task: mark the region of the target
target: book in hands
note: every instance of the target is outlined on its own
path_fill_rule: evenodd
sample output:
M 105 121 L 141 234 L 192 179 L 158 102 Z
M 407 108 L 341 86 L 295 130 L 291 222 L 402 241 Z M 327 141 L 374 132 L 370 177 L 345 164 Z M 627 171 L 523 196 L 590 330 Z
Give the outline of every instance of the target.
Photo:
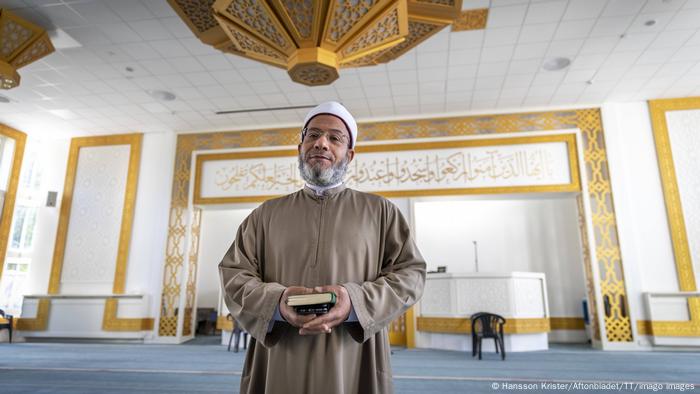
M 287 300 L 287 305 L 295 308 L 296 313 L 301 315 L 316 314 L 318 315 L 327 313 L 336 303 L 336 295 L 332 292 L 327 292 L 325 293 L 319 293 L 291 296 L 289 296 Z

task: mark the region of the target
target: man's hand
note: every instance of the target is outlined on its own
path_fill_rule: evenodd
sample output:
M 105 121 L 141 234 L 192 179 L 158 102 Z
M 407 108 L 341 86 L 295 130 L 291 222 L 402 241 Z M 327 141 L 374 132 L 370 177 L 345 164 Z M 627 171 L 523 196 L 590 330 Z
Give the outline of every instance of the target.
M 294 295 L 299 295 L 310 294 L 314 292 L 313 289 L 300 286 L 292 286 L 286 288 L 280 299 L 279 306 L 280 315 L 290 324 L 295 327 L 300 328 L 306 323 L 313 320 L 317 315 L 301 315 L 297 314 L 294 308 L 287 305 L 287 297 Z
M 336 304 L 332 307 L 328 313 L 316 317 L 312 320 L 305 323 L 299 331 L 299 335 L 309 335 L 325 333 L 330 333 L 332 329 L 346 321 L 350 313 L 351 307 L 351 302 L 347 290 L 341 285 L 315 287 L 313 290 L 318 293 L 325 292 L 332 292 L 336 294 Z

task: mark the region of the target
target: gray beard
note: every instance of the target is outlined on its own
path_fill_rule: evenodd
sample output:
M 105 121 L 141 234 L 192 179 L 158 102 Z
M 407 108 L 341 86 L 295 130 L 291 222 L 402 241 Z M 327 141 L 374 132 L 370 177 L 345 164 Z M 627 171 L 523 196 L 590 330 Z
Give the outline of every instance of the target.
M 327 187 L 342 182 L 345 176 L 349 162 L 347 155 L 339 162 L 326 169 L 322 169 L 317 167 L 313 167 L 304 161 L 301 151 L 298 156 L 298 166 L 302 179 L 309 184 L 321 187 Z

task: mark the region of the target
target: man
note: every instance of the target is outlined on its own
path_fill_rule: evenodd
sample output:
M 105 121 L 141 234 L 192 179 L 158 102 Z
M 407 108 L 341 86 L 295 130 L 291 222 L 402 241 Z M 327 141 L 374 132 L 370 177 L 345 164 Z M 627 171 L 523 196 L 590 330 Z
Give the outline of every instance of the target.
M 227 306 L 236 320 L 253 338 L 247 354 L 241 381 L 241 393 L 393 393 L 387 325 L 421 297 L 425 280 L 425 263 L 411 236 L 409 226 L 395 205 L 381 197 L 346 188 L 342 183 L 348 164 L 354 159 L 357 125 L 351 114 L 340 103 L 328 102 L 313 108 L 305 119 L 298 148 L 300 173 L 306 184 L 304 189 L 283 197 L 267 201 L 251 213 L 240 226 L 234 242 L 219 266 Z M 289 295 L 331 291 L 337 295 L 337 304 L 325 315 L 299 315 L 285 303 Z

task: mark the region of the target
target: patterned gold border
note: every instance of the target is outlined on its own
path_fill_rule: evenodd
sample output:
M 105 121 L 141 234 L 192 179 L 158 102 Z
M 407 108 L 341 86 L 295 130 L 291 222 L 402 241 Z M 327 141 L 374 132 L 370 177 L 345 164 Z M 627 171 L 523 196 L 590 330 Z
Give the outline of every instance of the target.
M 648 102 L 664 197 L 678 278 L 679 291 L 696 291 L 697 289 L 688 239 L 673 158 L 666 116 L 666 112 L 684 110 L 700 110 L 700 97 L 652 100 Z M 700 336 L 700 298 L 689 298 L 688 303 L 691 321 L 684 322 L 662 321 L 651 321 L 651 331 L 654 335 L 665 336 Z
M 686 230 L 671 148 L 666 117 L 666 112 L 679 110 L 700 109 L 700 98 L 649 100 L 649 107 L 660 173 L 666 206 L 676 265 L 678 274 L 679 287 L 681 291 L 697 291 Z
M 154 325 L 154 318 L 117 318 L 118 306 L 118 300 L 114 298 L 110 298 L 105 301 L 102 329 L 106 331 L 148 331 L 153 329 Z
M 12 222 L 21 167 L 23 159 L 26 141 L 26 134 L 10 127 L 0 124 L 0 135 L 8 138 L 14 140 L 15 145 L 10 173 L 0 224 L 0 279 L 1 281 L 4 268 L 6 255 L 9 242 L 10 232 Z
M 448 149 L 467 147 L 480 147 L 527 144 L 551 142 L 565 142 L 567 147 L 570 183 L 557 185 L 492 187 L 389 191 L 371 192 L 386 197 L 442 196 L 451 195 L 557 192 L 575 192 L 581 190 L 578 157 L 576 145 L 576 138 L 574 134 L 560 134 L 558 135 L 465 140 L 409 143 L 399 143 L 357 146 L 356 153 L 367 153 Z M 298 151 L 291 149 L 282 150 L 273 150 L 202 154 L 197 155 L 195 162 L 194 197 L 194 204 L 201 205 L 252 202 L 260 202 L 280 196 L 273 195 L 236 197 L 201 197 L 202 174 L 204 163 L 212 161 L 297 156 Z
M 581 133 L 584 162 L 587 173 L 588 195 L 591 201 L 592 229 L 586 228 L 586 233 L 592 233 L 591 262 L 599 267 L 600 294 L 598 298 L 609 297 L 611 315 L 604 315 L 604 321 L 598 326 L 598 313 L 591 314 L 592 326 L 601 328 L 610 342 L 633 342 L 630 317 L 621 312 L 630 308 L 626 305 L 626 289 L 617 232 L 615 212 L 612 203 L 613 197 L 610 183 L 600 110 L 596 108 L 583 109 L 458 117 L 448 117 L 412 120 L 365 123 L 360 125 L 360 141 L 403 140 L 423 138 L 456 137 L 460 136 L 579 129 Z M 189 231 L 186 218 L 190 213 L 189 202 L 192 153 L 197 151 L 298 145 L 300 135 L 299 128 L 276 129 L 186 134 L 178 134 L 174 172 L 169 227 L 165 256 L 158 335 L 165 336 L 176 336 L 178 331 L 176 309 L 182 288 L 182 275 L 192 275 L 192 270 L 183 272 L 186 255 L 185 239 Z
M 639 335 L 671 337 L 700 337 L 700 325 L 697 320 L 681 321 L 661 321 L 639 320 L 637 322 L 637 330 Z
M 658 162 L 674 255 L 680 291 L 696 291 L 697 289 L 688 239 L 673 158 L 666 115 L 670 111 L 700 109 L 700 97 L 680 98 L 652 100 L 648 102 Z M 638 321 L 638 331 L 644 330 L 645 335 L 695 337 L 700 336 L 700 298 L 688 298 L 688 305 L 690 317 L 690 321 Z
M 573 317 L 550 317 L 550 326 L 552 330 L 585 330 L 585 323 L 583 318 Z
M 88 147 L 118 145 L 130 145 L 130 155 L 125 196 L 120 234 L 113 291 L 116 295 L 123 293 L 129 247 L 130 243 L 139 167 L 142 138 L 142 134 L 123 134 L 106 136 L 73 138 L 71 142 L 58 226 L 48 291 L 49 294 L 58 294 L 65 250 L 78 162 L 80 148 Z
M 17 330 L 36 331 L 43 331 L 47 329 L 48 323 L 48 318 L 50 310 L 50 300 L 45 298 L 41 298 L 38 302 L 37 312 L 35 317 L 23 317 L 16 319 L 17 323 L 16 326 Z
M 469 317 L 460 318 L 446 317 L 429 317 L 419 316 L 417 319 L 417 330 L 424 332 L 449 333 L 458 334 L 471 334 L 471 323 Z M 504 334 L 522 334 L 547 333 L 551 331 L 550 322 L 549 318 L 531 318 L 533 319 L 522 318 L 518 319 L 514 318 L 506 318 L 506 322 L 504 326 Z
M 48 290 L 48 294 L 59 294 L 60 281 L 63 265 L 74 188 L 80 148 L 87 147 L 118 145 L 130 145 L 130 154 L 126 186 L 113 288 L 113 294 L 123 294 L 125 282 L 134 212 L 143 135 L 139 133 L 129 134 L 73 138 L 70 147 L 63 193 Z M 103 319 L 103 330 L 108 331 L 140 331 L 147 327 L 153 327 L 153 318 L 133 319 L 121 319 L 117 317 L 118 299 L 108 299 L 105 303 L 105 307 Z M 50 299 L 41 299 L 37 317 L 37 323 L 27 323 L 27 330 L 37 331 L 46 329 L 50 307 Z

